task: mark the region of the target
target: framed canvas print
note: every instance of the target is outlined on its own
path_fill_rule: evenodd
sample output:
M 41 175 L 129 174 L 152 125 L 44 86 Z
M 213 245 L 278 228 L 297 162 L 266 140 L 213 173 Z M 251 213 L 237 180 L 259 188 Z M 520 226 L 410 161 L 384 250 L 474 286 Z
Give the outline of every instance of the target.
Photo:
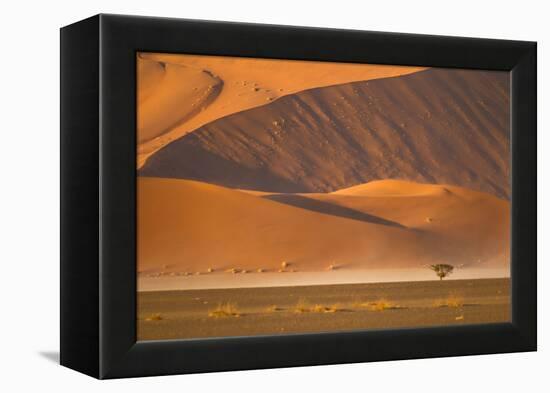
M 511 352 L 536 350 L 536 43 L 527 42 L 321 29 L 109 15 L 99 15 L 61 29 L 61 364 L 98 378 L 105 378 Z

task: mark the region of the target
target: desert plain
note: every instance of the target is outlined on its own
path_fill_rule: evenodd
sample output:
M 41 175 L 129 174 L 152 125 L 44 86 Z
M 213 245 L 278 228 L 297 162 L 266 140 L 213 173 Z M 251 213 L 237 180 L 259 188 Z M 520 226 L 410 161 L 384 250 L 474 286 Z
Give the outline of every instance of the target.
M 511 313 L 510 300 L 510 279 L 492 279 L 401 282 L 366 284 L 219 289 L 204 290 L 139 292 L 138 339 L 145 340 L 264 335 L 401 328 L 509 322 Z

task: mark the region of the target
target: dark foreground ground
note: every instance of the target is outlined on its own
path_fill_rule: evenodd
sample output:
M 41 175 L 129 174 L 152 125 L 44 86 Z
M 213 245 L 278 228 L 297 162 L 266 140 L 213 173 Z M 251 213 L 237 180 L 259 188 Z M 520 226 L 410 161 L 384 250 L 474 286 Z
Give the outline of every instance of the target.
M 138 293 L 138 340 L 152 340 L 209 337 L 261 335 L 352 330 L 505 322 L 510 320 L 510 279 L 480 279 L 476 280 L 460 280 L 390 283 L 291 287 L 227 289 L 143 292 Z

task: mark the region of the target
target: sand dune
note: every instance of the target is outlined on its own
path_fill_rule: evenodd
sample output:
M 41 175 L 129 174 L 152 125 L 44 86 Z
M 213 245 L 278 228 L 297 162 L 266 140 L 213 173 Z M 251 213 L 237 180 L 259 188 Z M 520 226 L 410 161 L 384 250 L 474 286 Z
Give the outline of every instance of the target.
M 509 226 L 509 203 L 487 194 L 453 186 L 423 184 L 393 180 L 376 181 L 326 194 L 285 194 L 266 196 L 264 197 L 315 211 L 322 211 L 323 206 L 329 214 L 358 219 L 365 217 L 375 217 L 389 225 L 395 225 L 429 232 L 440 237 L 449 255 L 460 255 L 463 249 L 472 247 L 478 240 L 483 246 L 494 245 L 493 249 L 484 256 L 471 254 L 459 263 L 471 266 L 495 266 L 508 260 L 504 253 L 509 243 L 501 241 L 508 238 Z M 295 203 L 295 196 L 302 198 L 304 202 L 300 204 Z M 488 226 L 480 221 L 487 221 Z
M 404 196 L 408 197 L 417 196 L 426 196 L 444 193 L 449 193 L 451 189 L 456 192 L 462 192 L 458 187 L 449 187 L 444 185 L 415 183 L 407 181 L 398 180 L 394 180 L 372 181 L 368 183 L 354 186 L 338 190 L 331 193 L 335 195 L 356 196 L 383 197 L 395 197 Z
M 194 179 L 230 187 L 275 192 L 329 192 L 378 179 L 403 179 L 421 183 L 450 184 L 493 194 L 501 198 L 509 198 L 509 82 L 508 73 L 445 69 L 431 69 L 407 75 L 313 89 L 289 95 L 263 106 L 243 111 L 211 122 L 166 146 L 151 156 L 139 173 L 146 176 Z M 216 99 L 211 107 L 221 102 Z
M 150 155 L 173 140 L 210 122 L 231 114 L 270 103 L 284 96 L 315 87 L 327 86 L 349 82 L 402 75 L 418 71 L 424 68 L 379 65 L 292 61 L 283 61 L 262 59 L 207 56 L 142 53 L 138 55 L 138 78 L 140 99 L 138 101 L 138 169 Z
M 139 146 L 149 143 L 157 145 L 160 141 L 160 137 L 173 128 L 185 122 L 207 108 L 210 103 L 217 98 L 223 86 L 223 82 L 206 71 L 182 65 L 160 62 L 141 58 L 138 62 L 138 84 L 138 142 Z
M 211 274 L 223 274 L 230 268 L 245 269 L 259 276 L 257 269 L 276 273 L 284 260 L 290 264 L 284 269 L 289 272 L 324 271 L 332 264 L 338 270 L 405 268 L 421 268 L 424 264 L 445 262 L 475 267 L 504 267 L 508 265 L 509 227 L 509 203 L 489 195 L 457 187 L 424 185 L 402 182 L 378 182 L 350 190 L 328 194 L 303 194 L 298 197 L 320 202 L 313 207 L 290 202 L 280 195 L 278 200 L 270 200 L 274 195 L 256 195 L 196 181 L 139 177 L 138 182 L 138 269 L 141 274 L 162 273 L 167 274 L 207 272 L 208 267 L 214 270 Z M 397 189 L 394 194 L 380 195 L 380 189 Z

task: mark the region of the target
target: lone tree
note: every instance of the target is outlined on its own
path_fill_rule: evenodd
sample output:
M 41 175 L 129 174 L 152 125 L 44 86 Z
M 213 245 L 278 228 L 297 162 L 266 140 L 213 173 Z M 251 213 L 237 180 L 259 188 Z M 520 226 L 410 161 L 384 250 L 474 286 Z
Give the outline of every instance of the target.
M 444 264 L 437 264 L 433 265 L 430 265 L 430 269 L 433 270 L 440 279 L 441 280 L 445 277 L 446 277 L 452 273 L 454 269 L 454 265 Z

